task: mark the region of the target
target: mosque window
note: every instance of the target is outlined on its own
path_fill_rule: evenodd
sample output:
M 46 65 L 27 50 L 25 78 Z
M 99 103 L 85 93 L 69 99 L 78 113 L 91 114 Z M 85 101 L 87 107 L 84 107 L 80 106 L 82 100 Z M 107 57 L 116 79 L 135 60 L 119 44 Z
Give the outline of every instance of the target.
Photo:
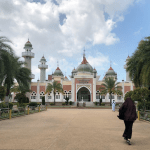
M 114 95 L 111 95 L 111 99 L 114 99 Z M 110 96 L 109 94 L 109 98 L 110 100 Z
M 52 99 L 52 96 L 48 96 L 48 99 Z
M 122 97 L 121 96 L 117 96 L 117 99 L 120 100 L 121 100 Z
M 40 99 L 43 99 L 41 98 L 45 96 L 45 94 L 42 90 L 40 93 Z
M 105 99 L 105 95 L 100 96 L 103 98 L 101 99 Z
M 71 99 L 71 91 L 69 91 L 68 94 L 69 99 Z
M 98 90 L 96 93 L 96 99 L 100 99 L 100 94 Z
M 56 99 L 60 99 L 60 95 L 56 95 Z
M 36 92 L 34 90 L 31 94 L 31 99 L 36 99 Z

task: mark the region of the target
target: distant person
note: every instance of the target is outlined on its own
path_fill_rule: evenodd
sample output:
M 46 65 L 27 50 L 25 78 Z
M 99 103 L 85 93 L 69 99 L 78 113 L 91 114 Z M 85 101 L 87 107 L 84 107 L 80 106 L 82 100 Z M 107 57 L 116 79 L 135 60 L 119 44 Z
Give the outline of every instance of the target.
M 127 139 L 131 139 L 132 135 L 132 129 L 133 123 L 138 117 L 137 118 L 136 108 L 134 104 L 134 103 L 131 98 L 127 98 L 121 107 L 120 106 L 119 112 L 119 116 L 117 116 L 119 119 L 124 120 L 125 128 L 123 135 L 124 138 L 129 145 L 131 145 L 130 141 Z
M 116 112 L 115 111 L 115 104 L 116 104 L 115 100 L 113 100 L 112 105 L 112 111 Z

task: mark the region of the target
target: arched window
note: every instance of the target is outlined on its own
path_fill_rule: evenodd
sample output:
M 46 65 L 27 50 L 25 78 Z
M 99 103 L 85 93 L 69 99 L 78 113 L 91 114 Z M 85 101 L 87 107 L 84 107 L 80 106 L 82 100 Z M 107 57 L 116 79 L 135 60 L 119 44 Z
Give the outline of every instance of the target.
M 121 100 L 122 98 L 122 96 L 118 95 L 117 98 L 117 100 Z
M 96 93 L 96 99 L 100 99 L 100 92 L 98 90 Z
M 52 92 L 49 92 L 48 95 L 48 99 L 52 99 Z
M 67 91 L 64 91 L 63 98 L 64 100 L 67 96 Z
M 60 99 L 60 94 L 57 90 L 56 93 L 56 99 Z
M 31 94 L 31 99 L 36 99 L 36 92 L 34 90 Z
M 68 94 L 69 99 L 71 99 L 71 91 L 69 91 Z
M 114 94 L 111 94 L 111 99 L 114 99 Z M 110 96 L 109 94 L 109 98 L 110 100 Z
M 45 96 L 45 94 L 42 90 L 40 93 L 40 99 L 43 99 L 41 98 Z

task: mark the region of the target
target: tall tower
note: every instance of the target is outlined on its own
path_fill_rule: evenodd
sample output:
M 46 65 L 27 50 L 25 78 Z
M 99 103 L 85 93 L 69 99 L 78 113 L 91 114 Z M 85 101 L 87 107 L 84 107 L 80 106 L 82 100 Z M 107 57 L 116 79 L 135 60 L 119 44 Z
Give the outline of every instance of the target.
M 25 51 L 26 52 L 22 52 L 22 57 L 24 57 L 25 61 L 26 62 L 25 67 L 31 70 L 32 72 L 31 67 L 31 59 L 34 58 L 34 53 L 33 53 L 30 51 L 34 48 L 32 48 L 32 44 L 30 43 L 29 38 L 24 47 Z M 31 79 L 34 79 L 36 77 L 34 76 L 36 75 L 32 74 L 30 75 Z
M 129 73 L 130 72 L 126 71 L 126 81 L 131 81 L 130 76 L 129 78 Z M 125 66 L 124 64 L 124 69 L 128 68 L 127 67 L 127 63 L 129 59 L 131 58 L 128 56 L 125 62 L 126 62 Z
M 38 67 L 40 70 L 40 81 L 43 82 L 46 80 L 46 69 L 48 69 L 48 65 L 46 65 L 46 60 L 44 56 L 43 56 L 40 61 L 42 63 L 38 65 Z

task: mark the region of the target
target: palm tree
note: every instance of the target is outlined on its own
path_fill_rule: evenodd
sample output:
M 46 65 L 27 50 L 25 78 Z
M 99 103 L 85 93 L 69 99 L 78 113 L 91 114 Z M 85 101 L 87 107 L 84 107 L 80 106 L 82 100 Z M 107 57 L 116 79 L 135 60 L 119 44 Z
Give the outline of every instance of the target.
M 13 51 L 13 50 L 10 45 L 6 44 L 6 42 L 12 42 L 5 37 L 0 37 L 0 70 L 0 85 L 2 85 L 6 86 L 6 96 L 9 96 L 10 94 L 10 89 L 14 83 L 14 79 L 16 79 L 20 87 L 24 87 L 25 89 L 29 89 L 29 84 L 31 81 L 30 77 L 31 71 L 28 69 L 21 66 L 25 63 L 21 61 L 19 61 L 19 57 L 16 57 Z
M 116 84 L 116 80 L 114 78 L 110 77 L 106 78 L 105 77 L 104 83 L 101 85 L 104 87 L 100 87 L 101 94 L 104 95 L 102 94 L 106 95 L 108 92 L 110 96 L 110 105 L 111 107 L 112 95 L 113 94 L 122 95 L 122 90 L 121 92 L 122 87 L 120 86 L 116 86 L 120 83 L 118 81 Z
M 45 93 L 52 92 L 53 92 L 54 96 L 54 106 L 55 104 L 55 99 L 56 91 L 61 92 L 59 93 L 63 93 L 62 83 L 61 85 L 61 83 L 57 83 L 57 81 L 53 81 L 53 82 L 51 85 L 49 82 Z
M 127 71 L 129 71 L 129 75 L 133 81 L 136 87 L 140 87 L 145 86 L 143 87 L 148 87 L 150 91 L 150 66 L 149 68 L 150 64 L 150 37 L 145 37 L 145 40 L 142 40 L 140 41 L 136 50 L 133 54 L 129 60 L 127 64 Z

